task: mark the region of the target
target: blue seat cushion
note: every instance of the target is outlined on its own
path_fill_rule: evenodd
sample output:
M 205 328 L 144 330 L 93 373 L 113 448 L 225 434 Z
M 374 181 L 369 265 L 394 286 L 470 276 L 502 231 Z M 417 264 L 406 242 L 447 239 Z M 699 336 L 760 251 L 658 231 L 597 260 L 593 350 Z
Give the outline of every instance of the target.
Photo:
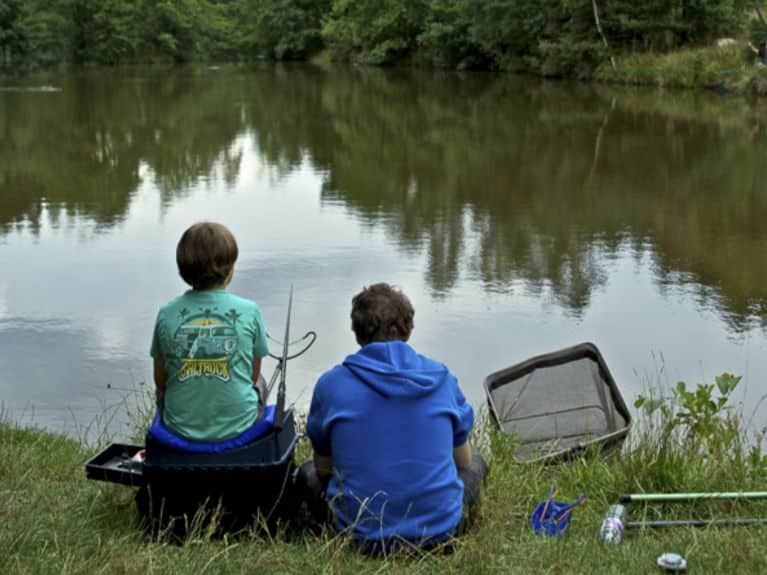
M 238 436 L 218 442 L 205 442 L 188 439 L 174 433 L 164 424 L 159 409 L 148 431 L 148 435 L 163 446 L 177 450 L 192 453 L 217 453 L 247 445 L 271 432 L 274 425 L 275 405 L 267 405 L 264 409 L 263 416 Z

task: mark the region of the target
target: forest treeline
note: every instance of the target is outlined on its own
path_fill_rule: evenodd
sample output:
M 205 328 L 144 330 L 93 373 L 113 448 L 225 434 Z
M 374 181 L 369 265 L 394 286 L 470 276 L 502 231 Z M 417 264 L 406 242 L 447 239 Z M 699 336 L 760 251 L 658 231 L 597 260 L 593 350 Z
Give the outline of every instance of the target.
M 9 71 L 40 67 L 89 64 L 110 65 L 164 61 L 244 61 L 260 59 L 304 59 L 325 48 L 333 58 L 380 66 L 402 62 L 461 69 L 474 68 L 537 72 L 549 75 L 585 76 L 616 53 L 670 50 L 706 44 L 721 36 L 737 36 L 763 29 L 753 14 L 755 3 L 742 0 L 0 0 L 0 66 Z

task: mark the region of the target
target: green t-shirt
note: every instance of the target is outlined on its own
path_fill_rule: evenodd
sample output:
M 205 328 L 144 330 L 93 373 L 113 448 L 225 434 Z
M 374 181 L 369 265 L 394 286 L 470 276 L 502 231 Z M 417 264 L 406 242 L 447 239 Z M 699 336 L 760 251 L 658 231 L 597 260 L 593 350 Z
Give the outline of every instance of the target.
M 261 311 L 255 302 L 238 297 L 222 289 L 204 291 L 190 290 L 162 307 L 157 317 L 151 349 L 152 358 L 163 360 L 168 377 L 163 410 L 163 422 L 175 432 L 189 439 L 205 441 L 218 441 L 236 436 L 252 425 L 258 417 L 259 405 L 252 379 L 252 361 L 268 355 L 268 346 Z

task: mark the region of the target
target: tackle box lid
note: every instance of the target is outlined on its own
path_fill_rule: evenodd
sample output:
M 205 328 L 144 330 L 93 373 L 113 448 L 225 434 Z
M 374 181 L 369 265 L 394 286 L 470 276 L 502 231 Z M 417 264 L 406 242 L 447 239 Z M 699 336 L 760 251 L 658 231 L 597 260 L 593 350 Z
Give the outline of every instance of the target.
M 138 487 L 144 485 L 145 481 L 143 474 L 143 464 L 132 459 L 138 452 L 143 450 L 144 446 L 117 443 L 113 443 L 87 461 L 85 465 L 87 479 L 103 481 Z

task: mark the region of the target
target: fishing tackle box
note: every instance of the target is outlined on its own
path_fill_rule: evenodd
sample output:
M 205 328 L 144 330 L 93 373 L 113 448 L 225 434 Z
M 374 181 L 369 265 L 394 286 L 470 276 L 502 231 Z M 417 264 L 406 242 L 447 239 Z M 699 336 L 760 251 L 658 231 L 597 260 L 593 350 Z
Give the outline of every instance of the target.
M 252 525 L 255 517 L 262 517 L 270 528 L 279 521 L 291 518 L 298 510 L 300 499 L 293 488 L 294 454 L 296 445 L 300 437 L 297 433 L 293 409 L 285 410 L 281 427 L 273 429 L 264 436 L 245 446 L 215 453 L 188 453 L 162 445 L 150 436 L 146 437 L 146 455 L 143 465 L 131 464 L 131 457 L 145 447 L 114 443 L 86 462 L 86 477 L 90 479 L 137 487 L 136 500 L 139 515 L 152 534 L 168 529 L 175 535 L 183 537 L 192 523 L 200 519 L 205 522 L 215 515 L 219 531 L 228 532 L 240 530 Z
M 159 443 L 147 435 L 146 458 L 143 468 L 145 484 L 137 493 L 136 502 L 140 516 L 148 521 L 148 526 L 153 532 L 170 527 L 174 534 L 183 536 L 193 520 L 199 519 L 199 510 L 203 510 L 203 522 L 215 515 L 219 531 L 232 532 L 251 527 L 255 517 L 263 518 L 269 528 L 273 527 L 281 520 L 288 520 L 297 512 L 300 502 L 293 487 L 294 457 L 295 448 L 299 439 L 292 410 L 286 410 L 281 427 L 245 446 L 216 453 L 191 453 L 174 450 Z
M 113 443 L 85 463 L 87 479 L 103 481 L 138 487 L 144 485 L 143 465 L 132 460 L 135 455 L 145 447 L 118 443 Z

